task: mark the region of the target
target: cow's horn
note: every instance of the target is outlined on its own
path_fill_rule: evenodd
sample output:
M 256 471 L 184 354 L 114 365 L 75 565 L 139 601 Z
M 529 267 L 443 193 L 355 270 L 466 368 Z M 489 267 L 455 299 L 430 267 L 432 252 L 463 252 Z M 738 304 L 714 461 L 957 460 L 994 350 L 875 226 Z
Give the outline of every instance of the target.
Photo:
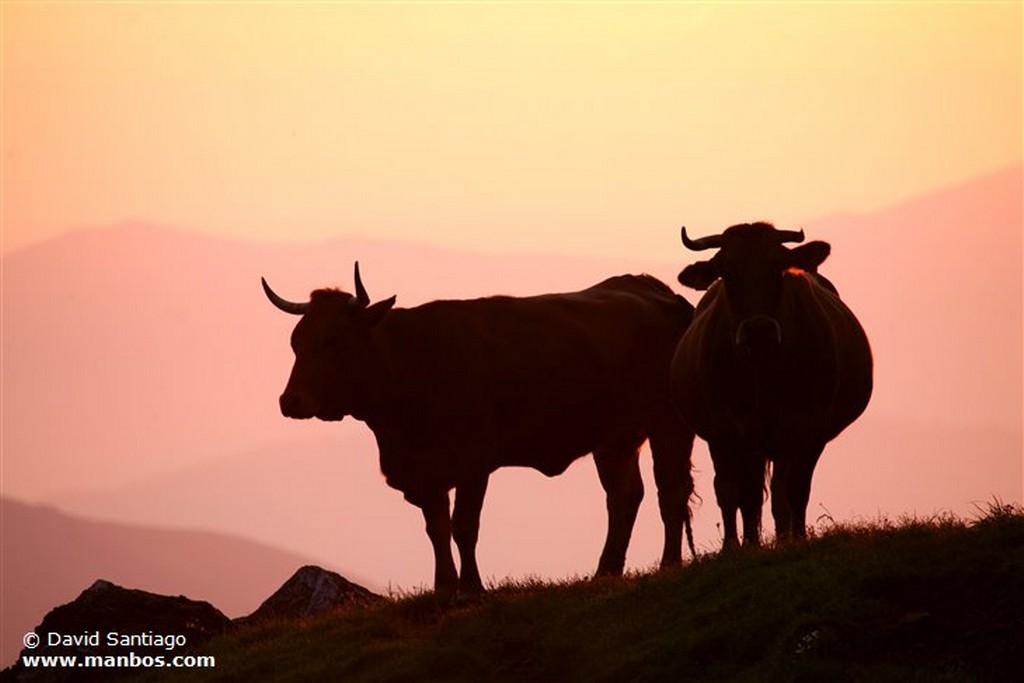
M 270 287 L 264 278 L 261 277 L 261 282 L 265 293 L 268 299 L 279 309 L 287 313 L 297 315 L 301 315 L 305 314 L 309 307 L 309 303 L 298 303 L 287 301 L 275 293 Z
M 798 243 L 803 242 L 805 237 L 802 229 L 797 231 L 787 230 L 776 230 L 776 236 L 780 244 L 792 242 Z
M 361 279 L 358 261 L 355 261 L 354 275 L 356 290 L 356 303 L 362 307 L 366 307 L 370 304 L 370 299 Z
M 712 235 L 694 240 L 688 237 L 685 226 L 682 226 L 681 231 L 682 242 L 687 248 L 694 251 L 698 251 L 722 247 L 723 235 Z

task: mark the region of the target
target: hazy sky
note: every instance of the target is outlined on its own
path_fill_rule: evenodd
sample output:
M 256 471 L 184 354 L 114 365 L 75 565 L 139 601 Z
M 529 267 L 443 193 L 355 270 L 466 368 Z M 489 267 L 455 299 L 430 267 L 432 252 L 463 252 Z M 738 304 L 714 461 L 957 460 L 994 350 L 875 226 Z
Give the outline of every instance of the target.
M 869 210 L 1021 160 L 1021 3 L 507 4 L 24 3 L 3 2 L 3 251 L 8 251 L 74 228 L 138 219 L 228 236 L 313 238 L 343 234 L 377 235 L 475 248 L 657 255 L 677 247 L 679 223 L 700 233 L 756 217 L 787 224 L 842 210 Z

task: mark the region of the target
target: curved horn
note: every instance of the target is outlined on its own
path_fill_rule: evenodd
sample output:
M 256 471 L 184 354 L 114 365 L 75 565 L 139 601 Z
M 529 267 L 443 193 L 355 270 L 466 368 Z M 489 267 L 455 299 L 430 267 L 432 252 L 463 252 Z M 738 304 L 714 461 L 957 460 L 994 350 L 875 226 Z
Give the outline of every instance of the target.
M 698 251 L 721 247 L 723 242 L 723 235 L 712 235 L 694 240 L 688 237 L 685 226 L 682 226 L 681 231 L 682 242 L 687 248 L 694 251 Z
M 270 287 L 264 278 L 261 277 L 261 282 L 265 293 L 267 297 L 274 306 L 283 311 L 295 315 L 301 315 L 305 314 L 309 307 L 309 303 L 298 303 L 287 301 L 276 294 Z
M 805 237 L 802 229 L 797 231 L 787 230 L 776 230 L 776 236 L 780 244 L 793 242 L 798 243 L 803 242 Z
M 354 275 L 356 290 L 356 303 L 361 307 L 366 307 L 370 304 L 370 299 L 361 279 L 358 261 L 355 261 Z

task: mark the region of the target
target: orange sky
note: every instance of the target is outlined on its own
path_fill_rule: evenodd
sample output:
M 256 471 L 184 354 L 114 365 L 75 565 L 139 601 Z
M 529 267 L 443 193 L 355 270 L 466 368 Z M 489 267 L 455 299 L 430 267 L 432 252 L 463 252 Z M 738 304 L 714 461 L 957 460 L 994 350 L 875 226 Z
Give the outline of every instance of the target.
M 701 233 L 755 217 L 791 224 L 841 210 L 868 210 L 1021 161 L 1021 3 L 704 4 L 390 4 L 3 3 L 3 252 L 74 228 L 137 219 L 230 236 L 315 238 L 352 232 L 494 250 L 540 250 L 654 256 L 676 247 L 681 222 Z

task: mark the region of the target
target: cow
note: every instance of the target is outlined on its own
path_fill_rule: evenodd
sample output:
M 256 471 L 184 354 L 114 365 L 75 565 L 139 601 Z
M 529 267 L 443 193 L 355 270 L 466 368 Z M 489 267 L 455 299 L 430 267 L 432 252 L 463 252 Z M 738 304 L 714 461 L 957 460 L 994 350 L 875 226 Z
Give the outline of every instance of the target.
M 778 230 L 768 222 L 734 225 L 718 235 L 691 240 L 682 227 L 682 241 L 689 250 L 719 249 L 712 259 L 688 265 L 677 277 L 682 285 L 706 291 L 674 355 L 670 372 L 673 398 L 682 417 L 709 446 L 715 473 L 714 488 L 723 519 L 724 548 L 738 546 L 736 514 L 742 514 L 744 544 L 759 545 L 765 482 L 770 468 L 771 508 L 778 540 L 806 536 L 806 512 L 813 471 L 825 446 L 864 412 L 872 392 L 872 355 L 866 334 L 831 282 L 816 272 L 830 252 L 830 244 L 816 240 L 792 249 L 784 245 L 803 242 L 803 231 Z
M 475 553 L 482 505 L 491 473 L 504 466 L 531 467 L 550 477 L 563 473 L 576 459 L 592 452 L 607 502 L 608 532 L 597 570 L 598 575 L 620 575 L 643 491 L 637 450 L 649 438 L 664 532 L 663 566 L 680 565 L 683 528 L 693 553 L 689 500 L 693 492 L 690 457 L 694 436 L 673 409 L 667 376 L 673 352 L 692 317 L 694 307 L 653 276 L 618 275 L 579 292 L 522 297 L 498 296 L 468 300 L 440 300 L 409 308 L 395 308 L 396 296 L 371 303 L 355 263 L 355 295 L 335 289 L 316 289 L 305 303 L 281 299 L 263 279 L 264 293 L 278 309 L 301 316 L 290 338 L 296 360 L 279 403 L 283 416 L 299 419 L 341 420 L 348 415 L 366 424 L 375 436 L 384 480 L 422 511 L 435 560 L 434 589 L 443 600 L 483 592 Z M 457 572 L 451 548 L 452 537 L 459 551 L 461 572 Z M 456 493 L 450 513 L 449 491 Z

